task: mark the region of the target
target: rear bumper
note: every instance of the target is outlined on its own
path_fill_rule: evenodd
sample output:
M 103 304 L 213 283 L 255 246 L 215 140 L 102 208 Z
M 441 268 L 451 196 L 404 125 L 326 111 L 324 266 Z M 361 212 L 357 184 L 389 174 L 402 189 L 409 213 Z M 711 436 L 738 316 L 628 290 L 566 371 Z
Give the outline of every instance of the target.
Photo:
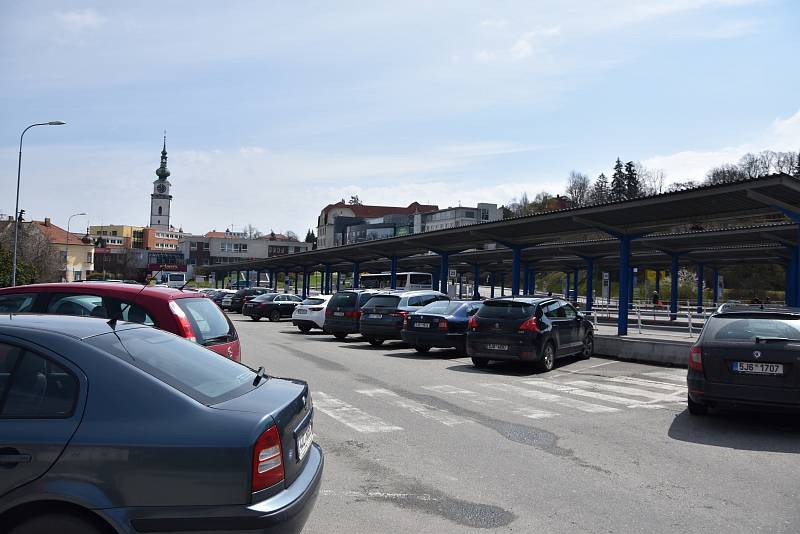
M 293 318 L 292 321 L 293 326 L 302 327 L 316 328 L 320 329 L 324 327 L 315 321 L 310 319 L 303 319 Z
M 118 508 L 105 511 L 114 521 L 119 531 L 132 534 L 178 532 L 206 532 L 223 531 L 227 533 L 300 533 L 310 515 L 319 492 L 325 457 L 316 442 L 310 450 L 308 462 L 302 474 L 284 491 L 268 499 L 251 505 L 211 507 L 207 506 L 189 507 Z
M 687 383 L 689 391 L 689 397 L 695 402 L 706 404 L 711 403 L 738 405 L 763 406 L 779 408 L 800 409 L 800 388 L 781 388 L 724 383 L 707 381 L 701 373 L 691 372 L 687 376 Z
M 407 330 L 403 330 L 401 333 L 402 340 L 414 346 L 427 346 L 441 348 L 453 348 L 465 350 L 466 336 L 464 333 L 453 333 L 423 332 Z
M 370 338 L 383 339 L 401 339 L 401 335 L 402 329 L 392 326 L 388 326 L 365 323 L 362 319 L 360 326 L 359 331 L 362 336 Z
M 359 319 L 349 319 L 339 318 L 331 316 L 325 318 L 323 329 L 325 332 L 333 334 L 339 333 L 344 334 L 355 334 L 359 333 Z
M 541 360 L 540 344 L 530 336 L 522 336 L 514 334 L 496 335 L 489 335 L 468 333 L 465 352 L 471 357 L 493 360 L 512 360 L 535 361 Z M 488 349 L 489 344 L 507 346 L 507 350 Z

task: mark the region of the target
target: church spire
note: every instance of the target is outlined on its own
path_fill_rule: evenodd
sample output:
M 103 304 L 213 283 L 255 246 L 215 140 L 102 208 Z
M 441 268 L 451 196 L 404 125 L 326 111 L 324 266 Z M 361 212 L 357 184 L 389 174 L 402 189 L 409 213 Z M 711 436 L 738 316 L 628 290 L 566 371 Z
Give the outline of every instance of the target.
M 161 159 L 160 166 L 155 172 L 159 179 L 165 180 L 170 176 L 170 172 L 167 167 L 167 162 L 166 139 L 166 131 L 164 131 L 163 146 L 161 154 Z

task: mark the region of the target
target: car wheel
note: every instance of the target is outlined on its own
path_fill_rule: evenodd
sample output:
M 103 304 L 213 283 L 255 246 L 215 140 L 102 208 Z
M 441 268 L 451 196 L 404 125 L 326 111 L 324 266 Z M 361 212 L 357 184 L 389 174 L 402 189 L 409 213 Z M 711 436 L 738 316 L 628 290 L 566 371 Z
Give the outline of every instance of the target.
M 706 415 L 708 412 L 708 405 L 704 404 L 693 401 L 690 397 L 687 396 L 687 404 L 688 410 L 691 415 L 698 416 Z
M 593 337 L 591 334 L 587 334 L 584 338 L 581 352 L 579 353 L 582 359 L 590 359 L 593 354 Z
M 429 352 L 431 348 L 430 346 L 417 345 L 413 347 L 417 352 L 421 353 L 425 353 Z
M 101 534 L 101 531 L 93 524 L 77 516 L 65 514 L 47 514 L 41 516 L 32 518 L 21 523 L 11 530 L 9 534 L 50 534 L 56 530 L 61 534 Z
M 482 369 L 487 367 L 489 362 L 489 360 L 485 358 L 481 358 L 471 357 L 473 364 L 476 368 Z
M 306 325 L 298 325 L 298 329 L 303 333 L 305 334 L 309 332 L 311 329 L 311 327 Z
M 368 341 L 371 346 L 376 347 L 380 346 L 384 343 L 384 339 L 373 338 L 369 338 Z
M 252 315 L 251 314 L 250 319 L 253 321 L 258 321 L 262 318 L 260 316 Z
M 281 316 L 280 311 L 277 310 L 273 310 L 270 314 L 268 319 L 272 322 L 276 322 L 280 320 Z
M 333 334 L 336 339 L 342 341 L 346 339 L 348 335 L 347 333 L 337 332 Z
M 548 372 L 552 370 L 554 366 L 555 358 L 555 350 L 554 346 L 552 342 L 547 342 L 543 348 L 541 360 L 538 364 L 539 369 L 544 372 Z

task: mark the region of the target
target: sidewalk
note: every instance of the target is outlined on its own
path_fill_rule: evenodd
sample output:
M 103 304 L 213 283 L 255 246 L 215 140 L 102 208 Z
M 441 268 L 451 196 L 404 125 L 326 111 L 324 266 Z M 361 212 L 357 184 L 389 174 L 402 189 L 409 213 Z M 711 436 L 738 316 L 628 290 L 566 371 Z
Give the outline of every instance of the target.
M 616 359 L 675 366 L 686 367 L 690 347 L 697 339 L 697 334 L 689 336 L 687 332 L 649 332 L 640 334 L 629 327 L 628 336 L 617 336 L 616 331 L 616 326 L 600 324 L 595 329 L 595 354 Z

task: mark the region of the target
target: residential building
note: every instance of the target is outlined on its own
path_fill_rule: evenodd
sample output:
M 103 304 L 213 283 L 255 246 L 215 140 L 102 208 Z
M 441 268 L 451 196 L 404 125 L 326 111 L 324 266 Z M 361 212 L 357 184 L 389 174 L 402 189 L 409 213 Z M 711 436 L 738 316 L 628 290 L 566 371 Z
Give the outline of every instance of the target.
M 318 236 L 317 247 L 322 248 L 337 246 L 348 243 L 348 236 L 350 232 L 357 241 L 369 239 L 368 235 L 374 239 L 393 236 L 411 232 L 413 228 L 413 215 L 420 213 L 425 213 L 438 210 L 438 206 L 432 205 L 423 205 L 415 202 L 406 207 L 382 206 L 375 206 L 359 204 L 349 204 L 342 201 L 324 207 L 318 219 L 317 236 Z
M 475 207 L 448 207 L 450 208 L 424 213 L 414 214 L 413 232 L 418 233 L 470 225 L 485 222 L 493 221 L 502 219 L 502 211 L 496 204 L 480 203 Z
M 94 270 L 94 243 L 88 234 L 68 232 L 52 223 L 49 217 L 42 221 L 33 221 L 29 223 L 41 233 L 59 252 L 58 256 L 63 266 L 63 279 L 68 282 L 85 280 L 90 272 Z
M 102 248 L 111 248 L 144 249 L 144 228 L 139 226 L 123 225 L 91 225 L 89 232 L 96 244 Z

